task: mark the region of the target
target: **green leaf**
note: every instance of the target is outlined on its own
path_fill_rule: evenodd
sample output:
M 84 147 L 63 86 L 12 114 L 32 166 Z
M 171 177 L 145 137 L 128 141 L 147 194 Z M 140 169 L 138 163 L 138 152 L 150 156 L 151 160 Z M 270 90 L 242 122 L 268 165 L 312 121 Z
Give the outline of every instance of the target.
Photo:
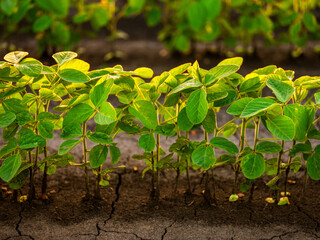
M 134 12 L 138 12 L 142 10 L 145 4 L 145 0 L 129 0 L 129 6 L 132 10 Z
M 204 5 L 201 4 L 201 2 L 192 2 L 188 8 L 188 9 L 187 15 L 189 23 L 192 29 L 196 31 L 200 30 L 203 26 L 206 20 L 206 10 L 204 6 Z
M 15 123 L 15 122 L 9 125 L 9 126 L 4 128 L 3 130 L 3 134 L 2 135 L 4 140 L 7 141 L 11 139 L 16 133 L 19 127 L 18 123 Z
M 280 147 L 282 146 L 274 142 L 264 141 L 259 143 L 258 143 L 256 147 L 256 152 L 265 153 L 278 153 L 280 152 L 282 148 Z
M 83 103 L 80 103 L 69 110 L 69 111 L 66 115 L 63 121 L 63 128 L 64 128 L 70 125 L 79 124 L 85 121 L 94 113 L 94 109 L 87 104 Z
M 191 130 L 193 126 L 193 124 L 189 119 L 187 115 L 186 108 L 185 106 L 183 109 L 181 109 L 178 115 L 177 119 L 177 123 L 181 131 L 186 131 L 184 132 Z
M 290 85 L 278 80 L 272 79 L 268 79 L 267 84 L 268 87 L 272 90 L 279 101 L 283 102 L 287 102 L 291 97 L 294 91 L 294 88 Z
M 310 12 L 306 12 L 303 16 L 303 22 L 306 28 L 311 32 L 313 32 L 317 30 L 317 21 L 315 16 Z
M 37 119 L 38 121 L 45 120 L 50 120 L 54 121 L 55 120 L 59 120 L 60 118 L 60 116 L 59 115 L 47 112 L 42 112 L 40 113 L 39 114 Z
M 91 133 L 90 130 L 87 134 L 87 137 L 90 141 L 101 144 L 109 144 L 113 142 L 113 138 L 109 135 L 105 133 L 99 132 L 95 132 Z
M 189 120 L 194 124 L 198 124 L 202 122 L 205 118 L 207 114 L 208 108 L 208 104 L 206 100 L 206 94 L 205 90 L 201 89 L 198 89 L 190 94 L 186 106 L 186 110 Z
M 222 92 L 212 92 L 214 93 L 207 92 L 207 102 L 209 103 L 214 102 L 219 100 L 224 99 L 229 96 L 227 95 L 230 94 L 226 91 Z
M 74 69 L 69 69 L 67 68 L 60 71 L 59 70 L 59 75 L 63 80 L 74 83 L 84 83 L 90 80 L 90 78 L 84 73 L 78 70 Z
M 15 68 L 11 66 L 10 67 L 6 67 L 2 69 L 0 69 L 0 80 L 5 81 L 10 81 L 15 82 L 19 81 L 19 80 L 22 76 L 22 74 Z M 7 92 L 4 96 L 2 92 L 0 95 L 1 98 L 3 98 L 7 96 L 5 95 L 9 96 Z
M 303 106 L 299 104 L 292 104 L 284 106 L 284 115 L 289 117 L 293 120 L 295 127 L 295 140 L 299 141 L 300 142 L 305 142 L 305 140 L 309 126 L 308 123 L 308 113 L 304 107 L 305 106 Z
M 265 172 L 268 176 L 272 175 L 276 175 L 277 173 L 277 162 L 278 158 L 273 158 L 269 159 L 265 161 L 266 165 L 265 168 Z
M 23 134 L 18 141 L 19 145 L 21 149 L 32 149 L 39 146 L 40 147 L 45 147 L 46 145 L 46 140 L 42 137 L 33 133 L 26 133 L 28 134 Z
M 293 121 L 289 118 L 290 117 L 280 115 L 274 118 L 270 119 L 266 121 L 268 130 L 275 136 L 280 139 L 288 141 L 293 139 L 295 134 L 295 130 Z
M 242 82 L 239 88 L 240 92 L 249 92 L 257 90 L 262 86 L 262 82 L 261 84 L 260 79 L 259 77 L 252 77 L 254 78 L 247 79 Z
M 50 15 L 47 15 L 45 14 L 40 17 L 36 19 L 37 20 L 33 23 L 32 30 L 35 32 L 39 32 L 43 31 L 47 29 L 51 26 L 53 20 L 52 19 Z
M 251 179 L 255 179 L 259 177 L 264 173 L 265 169 L 265 162 L 263 157 L 259 154 L 248 154 L 242 159 L 241 164 L 241 168 L 243 173 L 246 178 Z
M 297 173 L 301 167 L 301 164 L 302 160 L 300 156 L 297 156 L 297 157 L 293 159 L 292 163 L 290 165 L 290 169 L 293 173 Z
M 13 139 L 10 139 L 8 143 L 6 144 L 8 145 L 3 146 L 0 151 L 0 158 L 1 158 L 6 155 L 11 153 L 12 152 L 17 149 L 17 139 L 15 138 L 11 138 Z
M 13 155 L 9 157 L 8 157 L 3 163 L 0 169 L 0 177 L 6 182 L 10 181 L 15 175 L 19 169 L 21 164 L 21 156 L 19 155 Z
M 320 92 L 318 92 L 314 94 L 315 101 L 317 105 L 320 105 Z
M 20 126 L 24 126 L 26 124 L 30 123 L 34 121 L 34 117 L 28 112 L 22 112 L 17 114 L 16 115 L 16 119 L 18 123 Z
M 91 22 L 92 26 L 96 31 L 107 24 L 109 20 L 109 14 L 107 10 L 107 9 L 100 7 L 96 7 L 98 8 L 95 8 L 93 13 L 91 17 Z
M 228 108 L 226 112 L 229 114 L 234 115 L 241 115 L 241 114 L 246 107 L 253 99 L 253 98 L 246 97 L 241 99 L 240 99 L 232 103 L 230 107 Z
M 209 70 L 205 76 L 205 85 L 208 85 L 213 83 L 217 81 L 222 78 L 226 77 L 236 72 L 239 68 L 239 66 L 235 65 L 219 65 Z
M 70 4 L 70 0 L 44 0 L 46 1 L 40 0 L 36 0 L 37 5 L 44 10 L 48 11 L 53 12 L 58 15 L 62 16 L 66 16 L 68 13 Z
M 41 88 L 39 91 L 40 97 L 43 99 L 49 100 L 62 101 L 61 97 L 55 93 L 54 92 L 53 90 L 46 88 Z
M 198 88 L 202 86 L 202 83 L 200 82 L 196 79 L 193 79 L 186 81 L 181 84 L 180 84 L 171 91 L 168 95 L 169 96 L 173 94 L 181 92 L 185 90 L 189 90 Z
M 162 16 L 162 12 L 161 8 L 157 6 L 153 6 L 147 13 L 146 18 L 147 23 L 149 27 L 153 27 L 157 25 L 160 21 Z
M 37 125 L 39 133 L 39 135 L 46 139 L 52 139 L 54 137 L 53 132 L 54 128 L 54 124 L 48 121 L 40 121 Z
M 295 144 L 292 148 L 291 150 L 290 148 L 289 156 L 292 157 L 296 156 L 299 153 L 311 153 L 312 151 L 312 149 L 310 145 L 306 144 L 299 143 L 301 144 Z
M 135 71 L 134 69 L 134 75 L 136 75 L 142 78 L 152 78 L 154 73 L 153 74 L 153 70 L 149 68 L 143 67 L 139 68 L 138 67 Z
M 17 4 L 16 0 L 2 0 L 1 3 L 1 8 L 4 14 L 8 16 L 12 15 L 14 12 L 14 10 Z
M 98 81 L 98 83 L 90 90 L 90 94 L 89 95 L 92 102 L 96 107 L 100 107 L 102 103 L 106 101 L 108 97 L 111 90 L 111 88 L 113 84 L 113 79 L 107 79 L 109 80 Z
M 157 125 L 158 120 L 157 117 L 157 113 L 152 103 L 146 100 L 140 100 L 133 102 L 133 103 L 129 108 L 129 112 L 140 120 L 144 126 L 150 129 L 155 129 Z
M 115 146 L 111 145 L 109 147 L 111 158 L 111 163 L 114 164 L 118 163 L 119 160 L 121 156 L 121 153 L 119 148 Z
M 98 146 L 94 146 L 90 151 L 89 157 L 90 165 L 93 168 L 97 168 L 103 164 L 106 161 L 108 153 L 108 147 L 104 145 L 96 145 Z
M 25 58 L 27 59 L 23 59 L 20 63 L 15 64 L 15 66 L 19 71 L 28 76 L 33 77 L 37 77 L 41 74 L 43 66 L 41 62 L 33 58 Z
M 58 153 L 59 155 L 63 155 L 67 153 L 83 140 L 79 139 L 80 140 L 73 139 L 71 139 L 73 140 L 69 140 L 65 141 L 60 145 Z
M 222 137 L 215 137 L 210 140 L 210 144 L 217 148 L 221 149 L 232 155 L 235 155 L 239 153 L 239 151 L 236 145 L 232 142 L 227 139 L 226 139 Z
M 207 170 L 214 165 L 216 160 L 215 157 L 214 151 L 212 146 L 207 145 L 205 146 L 201 146 L 195 150 L 193 152 L 191 157 L 192 161 L 193 162 L 198 165 L 204 170 Z
M 243 62 L 243 58 L 241 57 L 235 57 L 231 58 L 228 58 L 221 61 L 218 65 L 218 66 L 225 65 L 235 65 L 239 67 L 240 68 Z
M 77 57 L 78 55 L 77 53 L 70 51 L 62 51 L 64 52 L 59 52 L 52 55 L 52 56 L 54 59 L 58 64 L 60 66 L 69 61 Z
M 25 57 L 29 54 L 28 52 L 20 51 L 14 51 L 9 53 L 4 56 L 4 60 L 5 60 L 11 63 L 16 64 L 18 63 Z
M 146 134 L 142 135 L 139 139 L 139 146 L 140 148 L 145 150 L 145 152 L 150 152 L 154 150 L 155 148 L 155 144 L 156 144 L 154 136 L 151 132 L 150 134 Z
M 254 99 L 248 103 L 242 112 L 240 116 L 242 118 L 246 118 L 251 117 L 258 114 L 259 113 L 265 111 L 273 105 L 277 103 L 274 100 L 266 98 L 257 98 L 255 99 Z
M 309 175 L 311 179 L 316 180 L 320 180 L 320 154 L 319 152 L 315 152 L 312 156 L 308 158 L 307 163 L 307 170 Z
M 10 125 L 16 118 L 16 115 L 14 113 L 10 112 L 7 112 L 3 114 L 0 114 L 0 128 L 6 127 Z
M 216 127 L 216 118 L 215 113 L 213 109 L 209 109 L 205 118 L 202 123 L 203 128 L 210 134 L 212 134 L 214 131 Z
M 12 113 L 17 114 L 23 112 L 28 112 L 28 106 L 25 104 L 21 104 L 21 100 L 14 98 L 10 98 L 12 99 L 7 99 L 2 102 L 2 105 L 5 111 L 8 112 L 14 112 Z
M 117 120 L 116 111 L 112 105 L 108 102 L 103 102 L 99 109 L 99 111 L 96 115 L 94 119 L 96 123 L 103 125 L 112 123 L 116 121 Z
M 223 136 L 227 138 L 228 138 L 233 135 L 236 131 L 237 129 L 237 125 L 232 122 L 228 124 L 224 127 L 223 132 Z

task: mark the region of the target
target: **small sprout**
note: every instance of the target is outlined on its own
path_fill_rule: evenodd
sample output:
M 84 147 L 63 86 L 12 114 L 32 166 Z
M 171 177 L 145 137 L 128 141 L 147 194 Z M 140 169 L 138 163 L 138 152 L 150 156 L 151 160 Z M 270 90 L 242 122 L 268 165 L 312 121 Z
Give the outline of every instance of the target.
M 25 202 L 28 198 L 28 196 L 26 195 L 24 195 L 20 197 L 19 200 L 20 203 Z
M 234 202 L 238 200 L 239 198 L 240 197 L 236 194 L 232 194 L 231 196 L 230 194 L 229 200 L 230 202 Z
M 244 197 L 245 195 L 243 193 L 239 193 L 236 195 L 240 198 Z
M 278 205 L 289 205 L 290 203 L 288 197 L 284 197 L 280 198 L 280 201 L 278 203 Z
M 138 167 L 136 166 L 134 166 L 133 169 L 134 172 L 137 172 L 138 171 Z
M 288 183 L 291 184 L 296 184 L 296 181 L 294 180 L 288 180 Z
M 273 198 L 269 197 L 265 199 L 266 202 L 271 204 L 275 203 L 275 200 Z
M 291 193 L 290 192 L 286 192 L 286 196 L 291 196 Z M 285 197 L 285 192 L 281 192 L 281 196 L 284 197 Z

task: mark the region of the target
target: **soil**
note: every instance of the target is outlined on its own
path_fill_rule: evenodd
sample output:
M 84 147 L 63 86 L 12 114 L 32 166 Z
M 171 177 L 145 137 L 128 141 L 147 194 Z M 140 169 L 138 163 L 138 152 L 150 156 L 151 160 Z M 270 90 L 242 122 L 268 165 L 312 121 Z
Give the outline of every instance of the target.
M 288 186 L 288 191 L 292 194 L 289 205 L 281 206 L 266 203 L 265 198 L 274 196 L 274 193 L 264 184 L 271 178 L 266 176 L 256 181 L 253 198 L 249 203 L 249 192 L 237 202 L 231 203 L 227 200 L 231 194 L 234 172 L 228 167 L 215 169 L 216 204 L 209 205 L 204 199 L 202 193 L 204 186 L 202 175 L 197 172 L 191 172 L 191 179 L 194 190 L 192 195 L 186 195 L 186 178 L 183 173 L 180 180 L 177 194 L 173 194 L 175 174 L 172 170 L 161 173 L 161 194 L 159 202 L 150 201 L 151 174 L 147 173 L 145 178 L 140 178 L 145 165 L 142 161 L 131 160 L 132 155 L 141 152 L 138 147 L 138 136 L 127 137 L 124 133 L 116 137 L 122 153 L 120 163 L 127 166 L 111 174 L 110 185 L 102 189 L 103 200 L 82 201 L 85 193 L 83 171 L 75 166 L 58 169 L 55 175 L 49 176 L 48 183 L 49 200 L 45 202 L 39 199 L 41 193 L 37 192 L 38 201 L 18 203 L 11 201 L 12 195 L 7 192 L 3 194 L 4 199 L 0 199 L 0 240 L 9 239 L 90 239 L 160 239 L 271 239 L 275 240 L 296 239 L 320 239 L 320 219 L 319 202 L 320 182 L 309 180 L 305 199 L 301 195 L 304 168 L 289 178 L 297 182 Z M 93 69 L 100 67 L 121 64 L 126 71 L 145 66 L 150 67 L 158 74 L 186 62 L 192 62 L 198 59 L 202 67 L 208 69 L 216 65 L 224 57 L 212 54 L 201 54 L 196 56 L 183 56 L 168 53 L 154 35 L 150 38 L 146 31 L 142 38 L 118 41 L 116 47 L 124 53 L 124 58 L 105 62 L 102 57 L 111 49 L 103 37 L 92 40 L 87 39 L 77 46 L 82 52 L 79 57 L 89 62 Z M 245 75 L 254 69 L 270 64 L 277 64 L 286 69 L 296 70 L 296 77 L 304 75 L 319 75 L 319 57 L 314 55 L 309 59 L 307 55 L 294 60 L 288 56 L 288 51 L 285 47 L 281 49 L 262 48 L 258 56 L 246 57 L 240 73 Z M 11 40 L 19 48 L 30 52 L 35 57 L 36 42 L 27 36 L 22 43 L 20 38 Z M 57 152 L 61 141 L 53 140 L 49 142 L 50 153 Z M 168 149 L 174 138 L 167 139 L 162 138 L 163 148 Z M 77 160 L 83 158 L 79 147 L 72 152 Z M 227 122 L 231 116 L 222 113 L 220 123 Z M 41 175 L 38 171 L 36 189 L 40 189 Z M 28 194 L 28 186 L 21 190 L 20 195 Z M 1 59 L 7 51 L 5 47 L 0 52 Z M 234 136 L 229 139 L 238 144 L 238 137 Z M 90 175 L 91 187 L 94 183 L 94 174 Z M 192 138 L 200 139 L 201 130 Z M 45 58 L 47 64 L 53 64 L 52 60 Z M 204 46 L 198 45 L 199 53 Z M 88 148 L 92 147 L 94 143 L 89 143 Z M 248 138 L 249 143 L 253 140 Z

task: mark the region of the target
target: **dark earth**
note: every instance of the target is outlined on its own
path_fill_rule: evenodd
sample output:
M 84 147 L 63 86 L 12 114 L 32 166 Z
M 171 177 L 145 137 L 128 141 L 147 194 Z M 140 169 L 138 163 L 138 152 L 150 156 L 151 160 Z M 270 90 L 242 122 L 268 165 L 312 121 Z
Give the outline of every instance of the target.
M 120 163 L 127 166 L 111 174 L 110 185 L 102 189 L 103 200 L 82 201 L 85 191 L 83 171 L 75 166 L 58 169 L 56 174 L 48 178 L 49 201 L 43 202 L 39 192 L 37 192 L 38 199 L 31 203 L 27 201 L 22 203 L 13 202 L 11 192 L 3 191 L 4 199 L 0 200 L 0 239 L 62 239 L 116 239 L 182 239 L 271 239 L 275 240 L 296 239 L 320 239 L 320 218 L 319 203 L 320 183 L 309 179 L 305 198 L 301 196 L 304 167 L 296 174 L 288 177 L 297 183 L 288 185 L 288 190 L 291 194 L 289 205 L 281 206 L 266 203 L 265 198 L 275 195 L 265 184 L 271 178 L 266 176 L 256 181 L 252 202 L 249 199 L 249 193 L 245 193 L 238 202 L 230 203 L 228 199 L 231 193 L 234 173 L 230 167 L 216 168 L 215 173 L 216 204 L 208 205 L 201 194 L 205 184 L 201 181 L 203 175 L 198 172 L 191 172 L 191 179 L 194 190 L 192 195 L 185 195 L 186 183 L 185 173 L 181 175 L 177 194 L 173 194 L 175 174 L 172 170 L 161 172 L 161 194 L 159 202 L 150 201 L 151 175 L 148 171 L 144 179 L 140 176 L 145 166 L 144 161 L 136 161 L 129 157 L 142 151 L 138 149 L 138 136 L 128 137 L 121 133 L 117 138 L 122 155 Z M 173 54 L 169 54 L 155 37 L 154 30 L 150 33 L 141 25 L 140 34 L 131 34 L 131 39 L 116 42 L 117 49 L 123 51 L 124 57 L 110 62 L 103 62 L 104 55 L 110 50 L 110 45 L 105 41 L 103 33 L 98 39 L 84 41 L 77 46 L 82 52 L 80 58 L 89 62 L 93 69 L 100 67 L 121 64 L 125 70 L 132 70 L 142 66 L 152 68 L 158 74 L 186 62 L 192 62 L 197 58 L 203 68 L 208 69 L 215 66 L 223 58 L 220 54 L 206 53 L 186 56 Z M 270 64 L 275 64 L 286 69 L 296 70 L 296 77 L 304 75 L 320 75 L 319 58 L 315 53 L 305 54 L 297 59 L 290 58 L 289 46 L 280 46 L 282 48 L 260 47 L 255 55 L 246 57 L 240 73 L 246 74 L 255 69 Z M 31 56 L 36 58 L 36 42 L 26 35 L 23 42 L 17 37 L 9 40 L 19 48 L 29 52 Z M 57 152 L 61 141 L 53 140 L 49 142 L 50 153 Z M 76 148 L 72 152 L 78 161 L 82 158 L 81 150 Z M 162 140 L 165 151 L 175 139 Z M 40 191 L 41 173 L 38 171 L 36 189 Z M 221 113 L 221 123 L 228 121 L 229 116 Z M 122 24 L 125 30 L 131 30 L 130 21 Z M 0 51 L 1 60 L 8 49 L 3 47 Z M 28 190 L 27 186 L 20 191 L 21 196 L 27 194 Z M 199 130 L 193 138 L 200 139 L 202 134 Z M 92 189 L 94 185 L 94 174 L 90 178 Z M 231 140 L 238 144 L 238 137 L 231 137 Z M 204 50 L 201 43 L 198 47 L 198 53 Z M 43 58 L 49 64 L 53 64 L 52 60 Z M 0 182 L 4 188 L 4 183 Z M 211 182 L 211 192 L 213 187 Z

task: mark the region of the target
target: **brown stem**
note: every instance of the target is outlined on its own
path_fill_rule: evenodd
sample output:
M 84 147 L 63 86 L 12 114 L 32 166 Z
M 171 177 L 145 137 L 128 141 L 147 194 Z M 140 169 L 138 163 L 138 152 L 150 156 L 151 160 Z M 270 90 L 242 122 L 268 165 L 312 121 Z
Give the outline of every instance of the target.
M 279 181 L 278 179 L 276 186 L 277 184 L 278 189 L 276 191 L 276 200 L 278 203 L 280 199 L 280 195 L 279 186 L 280 178 L 281 162 L 283 161 L 281 161 L 283 153 L 284 141 L 283 139 L 281 142 L 281 150 L 278 155 L 277 166 L 277 176 L 279 176 Z
M 101 199 L 100 183 L 101 179 L 101 174 L 102 166 L 99 166 L 98 168 L 98 172 L 96 180 L 95 196 L 96 199 Z
M 85 196 L 87 199 L 91 197 L 89 185 L 88 167 L 87 153 L 86 138 L 86 127 L 87 121 L 84 121 L 82 127 L 82 131 L 83 149 L 83 158 L 84 162 L 85 180 L 86 192 L 86 196 Z

